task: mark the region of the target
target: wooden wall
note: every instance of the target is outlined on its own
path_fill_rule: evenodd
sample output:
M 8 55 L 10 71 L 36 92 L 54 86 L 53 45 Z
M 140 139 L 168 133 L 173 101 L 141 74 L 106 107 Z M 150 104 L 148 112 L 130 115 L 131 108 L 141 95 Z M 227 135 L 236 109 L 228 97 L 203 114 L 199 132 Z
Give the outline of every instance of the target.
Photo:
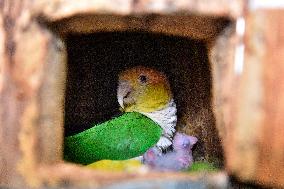
M 250 12 L 246 17 L 246 32 L 244 41 L 245 47 L 245 55 L 244 66 L 235 98 L 235 119 L 233 125 L 234 128 L 228 152 L 228 167 L 233 173 L 246 180 L 253 180 L 260 183 L 270 184 L 284 186 L 284 124 L 282 123 L 283 105 L 284 96 L 283 95 L 283 89 L 284 79 L 283 74 L 284 69 L 283 65 L 284 57 L 284 32 L 283 27 L 284 10 L 259 10 L 254 12 Z
M 245 32 L 244 37 L 236 35 L 234 29 L 224 31 L 215 43 L 208 44 L 211 48 L 211 63 L 213 68 L 214 106 L 216 114 L 217 125 L 225 151 L 226 167 L 228 173 L 236 176 L 243 181 L 253 182 L 265 185 L 284 186 L 284 130 L 282 125 L 283 99 L 283 67 L 282 63 L 284 59 L 283 10 L 250 10 L 243 1 L 228 1 L 216 0 L 209 4 L 205 1 L 177 1 L 169 3 L 162 1 L 158 5 L 153 1 L 109 1 L 91 0 L 73 1 L 55 0 L 51 1 L 9 0 L 1 0 L 0 5 L 0 175 L 0 184 L 8 186 L 37 186 L 67 183 L 71 185 L 82 185 L 97 186 L 118 181 L 135 179 L 164 178 L 191 180 L 196 176 L 169 173 L 165 174 L 152 173 L 148 174 L 107 173 L 85 170 L 78 166 L 62 163 L 61 159 L 62 155 L 63 118 L 65 75 L 66 65 L 64 44 L 48 27 L 48 23 L 68 18 L 73 15 L 84 14 L 115 14 L 123 16 L 132 14 L 147 13 L 153 13 L 174 14 L 179 12 L 222 17 L 228 17 L 234 20 L 243 15 L 245 20 Z M 241 72 L 235 72 L 234 47 L 243 42 L 244 46 L 244 59 Z M 177 30 L 170 30 L 173 35 Z

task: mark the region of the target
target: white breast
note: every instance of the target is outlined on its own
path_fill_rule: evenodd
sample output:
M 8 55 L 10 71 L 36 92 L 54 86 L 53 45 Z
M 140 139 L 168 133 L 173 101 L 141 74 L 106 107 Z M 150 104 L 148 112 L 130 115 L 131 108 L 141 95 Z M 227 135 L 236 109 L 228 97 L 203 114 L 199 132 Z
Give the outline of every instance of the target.
M 171 145 L 174 132 L 175 132 L 175 127 L 177 122 L 177 118 L 176 113 L 177 112 L 176 105 L 173 99 L 172 98 L 165 108 L 152 112 L 140 112 L 154 121 L 158 124 L 160 125 L 163 130 L 162 136 L 161 137 L 156 145 L 160 150 L 165 149 Z

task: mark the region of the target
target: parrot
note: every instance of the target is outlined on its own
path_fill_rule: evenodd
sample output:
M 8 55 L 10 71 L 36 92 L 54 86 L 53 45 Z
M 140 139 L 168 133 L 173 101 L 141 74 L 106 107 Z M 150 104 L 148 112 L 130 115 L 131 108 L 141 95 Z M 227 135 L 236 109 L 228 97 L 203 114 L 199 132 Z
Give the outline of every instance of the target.
M 127 112 L 138 112 L 148 117 L 159 125 L 162 129 L 162 135 L 159 140 L 155 146 L 160 152 L 167 150 L 172 144 L 172 140 L 176 125 L 177 121 L 177 111 L 176 104 L 173 98 L 173 94 L 168 80 L 164 73 L 158 71 L 154 69 L 147 67 L 140 66 L 136 66 L 120 73 L 119 77 L 117 93 L 117 99 L 119 104 L 122 111 Z
M 181 133 L 177 132 L 174 137 L 173 142 L 173 150 L 165 153 L 161 153 L 156 149 L 158 148 L 151 148 L 143 155 L 143 159 L 144 163 L 154 169 L 164 171 L 172 171 L 185 170 L 189 168 L 192 164 L 193 162 L 192 152 L 192 148 L 196 143 L 199 140 L 195 137 L 186 135 L 186 134 Z
M 162 72 L 150 68 L 138 66 L 122 71 L 118 76 L 117 99 L 120 110 L 124 113 L 120 116 L 102 123 L 94 125 L 91 128 L 71 136 L 65 137 L 64 142 L 64 160 L 72 162 L 87 165 L 100 160 L 125 160 L 142 156 L 149 148 L 154 147 L 161 152 L 171 146 L 177 120 L 177 111 L 175 103 L 168 79 Z

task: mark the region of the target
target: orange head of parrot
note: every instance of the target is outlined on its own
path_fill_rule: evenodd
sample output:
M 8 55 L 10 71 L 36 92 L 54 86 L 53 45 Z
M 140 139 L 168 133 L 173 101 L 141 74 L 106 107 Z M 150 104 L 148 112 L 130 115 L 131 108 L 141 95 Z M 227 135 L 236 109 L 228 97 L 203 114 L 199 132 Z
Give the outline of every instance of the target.
M 169 82 L 164 74 L 153 69 L 140 66 L 135 67 L 122 72 L 119 76 L 119 82 L 118 86 L 117 95 L 118 102 L 122 110 L 126 112 L 136 111 L 137 112 L 152 112 L 164 108 L 169 102 L 172 98 L 172 94 L 170 88 Z

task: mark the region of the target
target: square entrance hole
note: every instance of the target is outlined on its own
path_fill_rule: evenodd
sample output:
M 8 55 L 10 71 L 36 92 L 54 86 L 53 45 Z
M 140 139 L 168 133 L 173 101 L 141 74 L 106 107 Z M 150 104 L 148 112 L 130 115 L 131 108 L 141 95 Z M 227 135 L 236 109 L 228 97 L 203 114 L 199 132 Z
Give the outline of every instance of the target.
M 65 135 L 69 136 L 90 128 L 95 123 L 100 123 L 112 118 L 120 113 L 116 95 L 118 80 L 118 74 L 124 70 L 139 65 L 150 67 L 165 73 L 169 79 L 176 103 L 177 103 L 178 117 L 177 130 L 198 137 L 199 141 L 193 151 L 195 160 L 206 160 L 218 166 L 222 166 L 223 162 L 222 148 L 219 139 L 212 107 L 212 79 L 211 66 L 208 57 L 208 47 L 206 42 L 201 40 L 196 40 L 186 37 L 182 37 L 157 33 L 152 33 L 145 31 L 124 31 L 122 32 L 100 32 L 89 34 L 69 34 L 66 40 L 68 56 L 68 65 L 66 95 L 65 110 Z
M 153 68 L 163 72 L 169 79 L 178 111 L 177 131 L 196 136 L 199 140 L 193 151 L 194 161 L 202 160 L 209 161 L 220 167 L 223 165 L 223 151 L 216 127 L 216 120 L 213 109 L 213 82 L 212 75 L 216 73 L 212 68 L 217 66 L 212 64 L 212 48 L 221 54 L 224 48 L 216 48 L 216 40 L 224 47 L 229 42 L 221 43 L 218 35 L 224 36 L 224 28 L 230 28 L 230 21 L 225 18 L 188 15 L 178 15 L 142 16 L 138 18 L 134 16 L 77 15 L 54 22 L 41 22 L 43 33 L 48 36 L 47 44 L 46 67 L 45 72 L 49 80 L 45 81 L 40 104 L 42 108 L 40 125 L 38 133 L 33 133 L 35 138 L 39 139 L 39 152 L 32 154 L 39 157 L 40 179 L 46 183 L 61 182 L 74 184 L 89 183 L 107 183 L 136 178 L 152 179 L 159 178 L 172 178 L 172 173 L 158 174 L 151 172 L 145 176 L 137 174 L 133 175 L 125 173 L 114 174 L 110 172 L 92 171 L 73 164 L 65 163 L 61 164 L 62 156 L 62 128 L 64 128 L 64 136 L 69 136 L 80 132 L 91 127 L 94 123 L 100 123 L 110 119 L 120 113 L 116 96 L 118 73 L 133 66 L 140 65 Z M 219 66 L 224 66 L 222 56 L 220 61 L 213 60 Z M 63 90 L 65 94 L 65 105 L 58 96 L 63 97 Z M 176 177 L 185 178 L 181 173 L 174 173 Z M 46 23 L 51 31 L 46 31 Z M 68 75 L 65 80 L 65 70 Z M 31 179 L 35 175 L 28 175 Z M 64 124 L 61 122 L 64 115 Z M 214 83 L 217 79 L 214 75 Z M 214 55 L 215 59 L 220 57 Z
M 149 16 L 133 17 L 129 16 L 125 17 L 88 15 L 81 15 L 61 20 L 51 25 L 52 29 L 62 35 L 67 49 L 67 76 L 65 98 L 65 111 L 64 136 L 70 136 L 92 127 L 95 123 L 101 123 L 120 114 L 116 93 L 118 82 L 118 74 L 124 70 L 138 65 L 152 68 L 165 73 L 170 82 L 177 108 L 178 123 L 176 129 L 187 134 L 196 136 L 199 140 L 193 151 L 194 161 L 207 161 L 221 168 L 223 164 L 223 151 L 216 125 L 216 120 L 213 109 L 212 66 L 209 53 L 219 34 L 230 24 L 230 20 L 226 18 L 208 17 L 191 15 L 187 16 Z M 151 23 L 151 18 L 157 20 L 155 24 Z M 121 22 L 128 22 L 122 26 Z

